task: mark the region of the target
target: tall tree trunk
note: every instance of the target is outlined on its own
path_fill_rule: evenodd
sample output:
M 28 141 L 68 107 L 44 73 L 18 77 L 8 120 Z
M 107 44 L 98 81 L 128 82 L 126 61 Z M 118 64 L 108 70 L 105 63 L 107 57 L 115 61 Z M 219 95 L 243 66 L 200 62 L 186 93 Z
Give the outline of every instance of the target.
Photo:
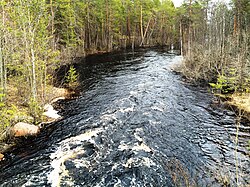
M 149 27 L 151 21 L 151 17 L 153 16 L 151 16 L 147 24 L 145 31 L 142 35 L 142 38 L 140 46 L 143 46 L 144 45 L 144 41 Z
M 182 25 L 181 20 L 180 22 L 180 49 L 181 55 L 185 55 L 183 53 L 183 38 Z
M 36 101 L 37 93 L 37 89 L 36 91 L 37 86 L 36 81 L 36 64 L 35 60 L 34 45 L 34 32 L 33 30 L 31 34 L 30 32 L 31 36 L 31 57 L 32 73 L 32 95 L 33 101 Z
M 129 40 L 129 44 L 131 44 L 131 29 L 130 26 L 131 28 L 130 17 L 130 12 L 127 6 L 127 29 L 126 36 L 128 36 Z
M 188 55 L 190 58 L 191 54 L 191 47 L 192 33 L 192 24 L 191 19 L 192 9 L 191 11 L 192 0 L 190 0 L 189 3 L 189 19 L 188 34 Z
M 3 57 L 2 50 L 3 52 L 2 48 L 3 44 L 2 46 L 2 38 L 1 37 L 3 36 L 0 36 L 0 93 L 4 94 L 2 93 L 4 93 L 3 87 L 4 89 L 4 76 L 3 67 L 4 63 L 3 61 Z M 1 96 L 0 98 L 2 98 Z
M 0 93 L 5 94 L 6 92 L 6 86 L 5 73 L 6 69 L 5 65 L 4 56 L 3 51 L 4 53 L 4 47 L 5 31 L 5 13 L 4 6 L 2 6 L 2 28 L 0 28 L 1 33 L 0 40 Z M 1 97 L 2 100 L 5 97 Z
M 51 44 L 54 51 L 56 50 L 56 44 L 55 39 L 56 41 L 54 33 L 55 30 L 54 31 L 55 27 L 54 29 L 55 24 L 54 26 L 54 21 L 55 17 L 53 7 L 53 0 L 50 0 L 50 6 L 51 20 L 51 35 L 52 37 Z
M 143 43 L 143 32 L 144 34 L 143 29 L 143 16 L 142 18 L 143 14 L 142 5 L 140 7 L 140 27 L 141 39 L 142 45 Z

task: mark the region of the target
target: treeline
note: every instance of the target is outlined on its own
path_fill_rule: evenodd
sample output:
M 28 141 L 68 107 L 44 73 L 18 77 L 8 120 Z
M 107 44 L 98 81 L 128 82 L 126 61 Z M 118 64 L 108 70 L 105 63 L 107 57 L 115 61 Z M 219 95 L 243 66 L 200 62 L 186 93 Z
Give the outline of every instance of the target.
M 183 54 L 186 56 L 184 66 L 184 74 L 194 82 L 209 83 L 215 91 L 219 91 L 219 93 L 248 92 L 250 85 L 250 14 L 250 0 L 232 0 L 230 4 L 219 3 L 215 4 L 208 0 L 201 1 L 198 3 L 192 0 L 190 0 L 183 5 L 185 10 L 187 10 L 186 15 L 182 17 L 180 25 L 183 46 L 182 47 Z M 202 6 L 203 9 L 198 8 L 198 10 L 196 8 Z
M 49 87 L 53 84 L 53 73 L 56 68 L 62 64 L 71 62 L 77 57 L 82 57 L 92 53 L 103 52 L 107 52 L 123 48 L 129 48 L 133 49 L 137 47 L 158 45 L 167 46 L 178 43 L 179 39 L 178 16 L 178 11 L 174 6 L 171 0 L 60 0 L 1 0 L 0 3 L 0 98 L 0 117 L 3 125 L 7 125 L 11 123 L 11 119 L 15 118 L 20 108 L 24 108 L 28 109 L 28 113 L 35 119 L 39 119 L 39 114 L 41 114 L 41 106 L 48 102 L 50 93 Z

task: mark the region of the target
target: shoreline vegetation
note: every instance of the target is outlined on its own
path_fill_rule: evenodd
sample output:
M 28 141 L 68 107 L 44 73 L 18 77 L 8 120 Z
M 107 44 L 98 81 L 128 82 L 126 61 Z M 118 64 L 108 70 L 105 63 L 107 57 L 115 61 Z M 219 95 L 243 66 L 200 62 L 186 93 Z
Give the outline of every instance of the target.
M 240 110 L 243 116 L 245 116 L 250 122 L 250 94 L 248 93 L 236 93 L 230 96 L 232 97 L 227 101 L 228 105 L 234 107 L 238 109 L 236 110 Z
M 77 87 L 77 73 L 73 66 L 65 74 L 65 81 L 58 83 L 55 75 L 59 67 L 66 64 L 72 64 L 75 59 L 93 54 L 99 54 L 124 49 L 133 49 L 151 46 L 166 46 L 170 49 L 173 47 L 180 50 L 184 58 L 181 69 L 181 74 L 191 82 L 196 84 L 211 85 L 212 92 L 228 99 L 227 103 L 250 113 L 249 95 L 250 81 L 250 2 L 246 0 L 232 0 L 230 5 L 219 3 L 213 3 L 208 0 L 194 1 L 195 0 L 184 1 L 183 5 L 176 8 L 171 0 L 147 0 L 103 1 L 99 0 L 89 1 L 76 1 L 66 0 L 44 1 L 29 0 L 20 1 L 0 1 L 0 113 L 0 135 L 18 122 L 25 122 L 37 125 L 46 120 L 42 115 L 44 106 L 59 97 L 70 97 L 71 92 Z M 4 149 L 0 139 L 0 153 L 3 153 Z M 53 86 L 59 84 L 59 89 Z M 0 154 L 0 160 L 4 157 Z

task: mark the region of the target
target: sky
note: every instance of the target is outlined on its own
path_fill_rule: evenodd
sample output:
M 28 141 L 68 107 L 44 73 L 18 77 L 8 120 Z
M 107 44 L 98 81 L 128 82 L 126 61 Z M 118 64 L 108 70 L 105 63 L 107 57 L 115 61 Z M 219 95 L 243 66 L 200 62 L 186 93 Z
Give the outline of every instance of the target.
M 172 0 L 175 6 L 175 7 L 179 7 L 182 3 L 184 0 Z M 211 0 L 214 2 L 219 2 L 217 1 L 221 2 L 226 2 L 227 3 L 231 0 Z

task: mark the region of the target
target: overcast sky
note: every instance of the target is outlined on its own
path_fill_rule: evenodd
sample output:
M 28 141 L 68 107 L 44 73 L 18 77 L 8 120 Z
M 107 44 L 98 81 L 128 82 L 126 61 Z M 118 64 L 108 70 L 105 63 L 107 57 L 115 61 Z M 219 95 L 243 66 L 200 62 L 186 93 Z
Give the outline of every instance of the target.
M 175 6 L 178 7 L 182 4 L 183 0 L 171 0 L 173 1 Z M 220 1 L 221 2 L 226 2 L 227 3 L 231 0 L 211 0 L 214 2 Z

